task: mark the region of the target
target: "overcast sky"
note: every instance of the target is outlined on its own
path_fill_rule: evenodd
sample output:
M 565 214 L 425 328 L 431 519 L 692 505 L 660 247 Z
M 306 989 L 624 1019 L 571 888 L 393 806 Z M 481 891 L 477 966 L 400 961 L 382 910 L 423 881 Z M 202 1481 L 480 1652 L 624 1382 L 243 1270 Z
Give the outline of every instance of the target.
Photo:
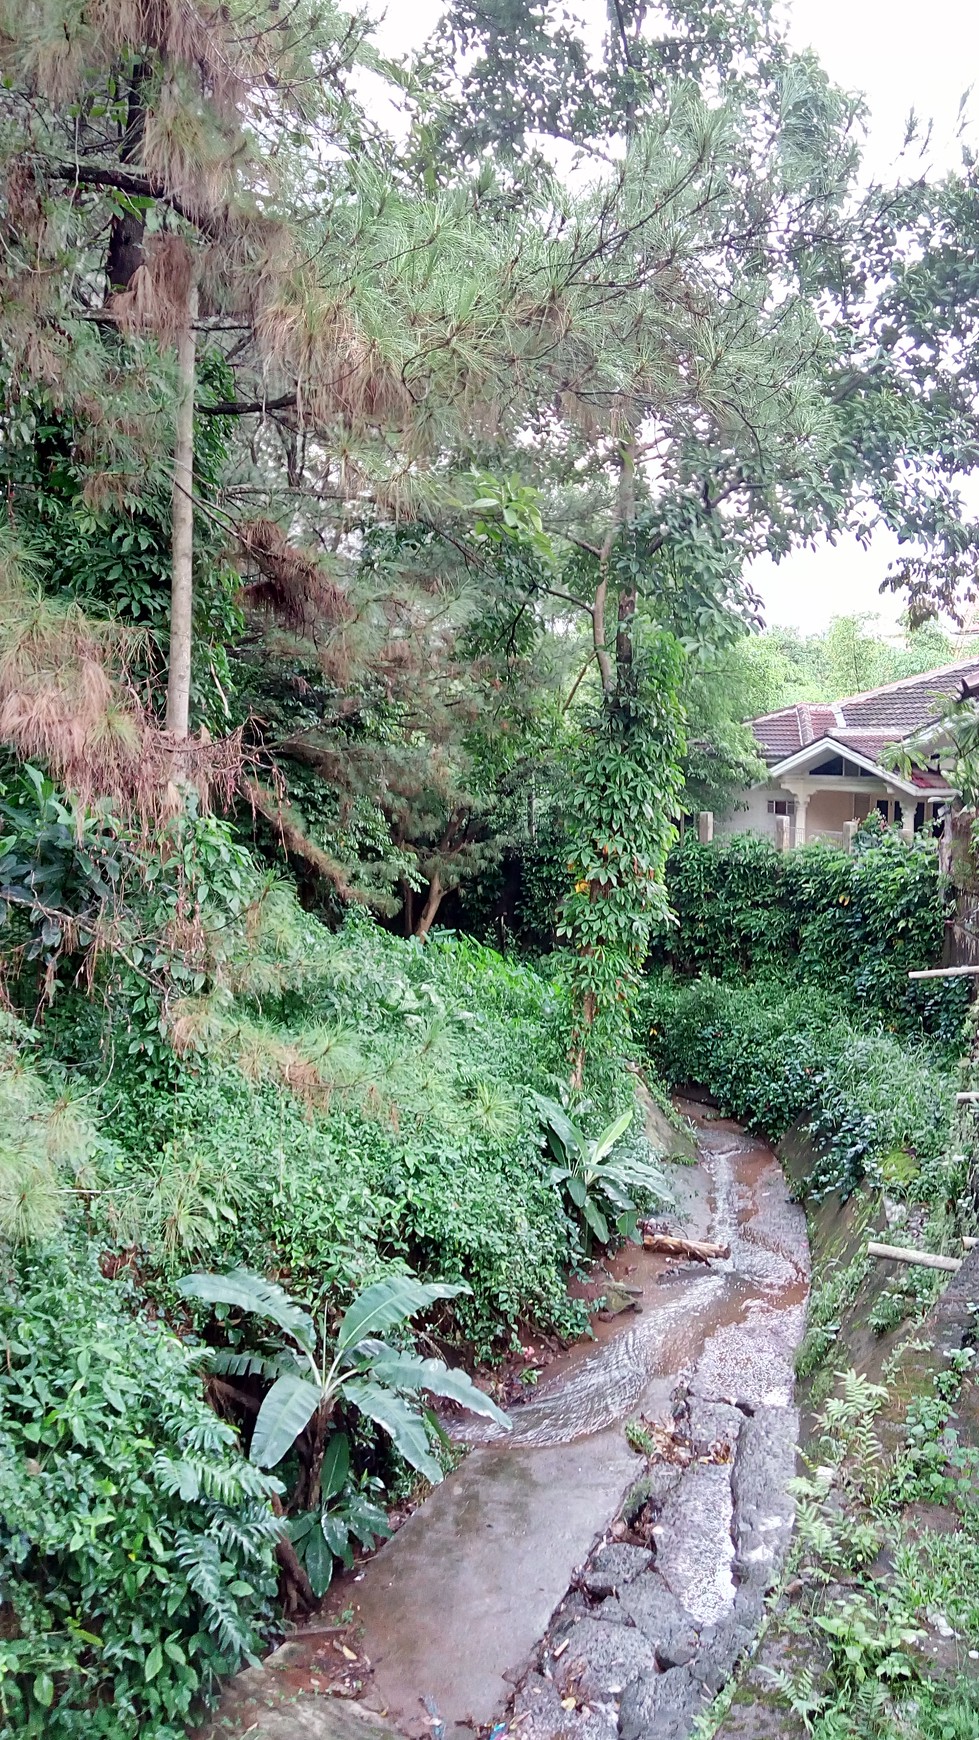
M 791 36 L 799 48 L 812 47 L 836 82 L 865 94 L 871 114 L 868 166 L 882 175 L 901 150 L 906 118 L 912 110 L 935 125 L 929 160 L 937 170 L 957 164 L 961 148 L 955 137 L 959 100 L 974 81 L 979 87 L 979 9 L 973 0 L 817 0 L 795 0 L 789 11 Z M 869 553 L 850 540 L 793 555 L 776 568 L 769 563 L 757 565 L 751 579 L 765 601 L 769 621 L 812 632 L 824 628 L 832 616 L 856 611 L 877 612 L 888 627 L 895 624 L 902 608 L 900 597 L 878 592 L 895 548 L 892 540 L 878 534 Z M 438 21 L 443 0 L 371 0 L 371 10 L 384 18 L 380 42 L 391 52 L 408 50 L 420 44 Z M 605 0 L 578 0 L 577 11 L 604 16 Z M 967 136 L 975 144 L 979 128 L 972 126 Z M 969 111 L 979 113 L 979 91 Z

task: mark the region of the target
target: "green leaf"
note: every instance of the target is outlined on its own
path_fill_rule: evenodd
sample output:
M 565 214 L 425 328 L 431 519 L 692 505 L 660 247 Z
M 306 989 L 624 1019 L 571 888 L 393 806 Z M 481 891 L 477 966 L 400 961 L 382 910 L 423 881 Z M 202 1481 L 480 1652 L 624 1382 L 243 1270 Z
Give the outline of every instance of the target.
M 587 1198 L 587 1190 L 584 1181 L 579 1177 L 569 1173 L 566 1179 L 568 1193 L 575 1204 L 579 1209 L 583 1209 Z
M 403 1457 L 433 1484 L 439 1484 L 443 1478 L 443 1468 L 432 1454 L 423 1421 L 417 1412 L 394 1393 L 373 1382 L 359 1380 L 345 1385 L 345 1394 L 359 1409 L 387 1432 Z
M 279 1378 L 266 1395 L 255 1423 L 250 1449 L 250 1460 L 259 1467 L 270 1468 L 275 1466 L 288 1451 L 310 1420 L 321 1399 L 322 1392 L 318 1386 L 297 1375 L 288 1375 Z
M 351 1305 L 341 1323 L 337 1343 L 338 1352 L 348 1351 L 367 1337 L 376 1335 L 401 1322 L 440 1299 L 449 1299 L 472 1290 L 465 1284 L 424 1284 L 410 1277 L 394 1276 L 369 1286 Z
M 321 1471 L 321 1497 L 324 1503 L 341 1491 L 349 1473 L 350 1463 L 350 1448 L 348 1436 L 342 1432 L 336 1432 L 330 1439 L 326 1449 Z
M 596 1165 L 608 1154 L 633 1121 L 633 1109 L 629 1108 L 608 1126 L 597 1139 L 590 1155 L 591 1164 Z
M 334 1561 L 334 1556 L 321 1528 L 314 1528 L 307 1538 L 303 1558 L 304 1567 L 315 1595 L 319 1598 L 326 1594 L 332 1580 Z
M 153 1680 L 161 1670 L 163 1665 L 163 1654 L 161 1646 L 157 1644 L 152 1648 L 147 1657 L 144 1670 L 145 1679 L 148 1683 Z
M 41 1671 L 35 1677 L 33 1683 L 33 1697 L 42 1708 L 49 1708 L 53 1702 L 54 1692 L 54 1685 L 52 1677 L 46 1671 Z
M 351 1556 L 348 1541 L 349 1530 L 346 1522 L 341 1515 L 334 1513 L 324 1513 L 320 1519 L 320 1530 L 335 1557 L 349 1561 Z
M 568 1157 L 576 1154 L 583 1160 L 588 1156 L 590 1144 L 557 1101 L 534 1093 L 533 1098 L 542 1122 L 553 1130 L 558 1138 Z
M 290 1334 L 311 1356 L 315 1350 L 315 1333 L 312 1320 L 279 1286 L 248 1270 L 240 1268 L 225 1275 L 199 1273 L 188 1276 L 177 1283 L 177 1292 L 186 1298 L 195 1298 L 205 1302 L 234 1306 L 271 1320 L 286 1333 Z
M 448 1368 L 442 1360 L 403 1354 L 387 1353 L 372 1362 L 372 1374 L 380 1383 L 396 1388 L 427 1391 L 456 1401 L 474 1413 L 493 1419 L 506 1430 L 512 1429 L 510 1419 L 464 1372 Z
M 365 1546 L 370 1546 L 375 1538 L 389 1538 L 392 1532 L 386 1513 L 378 1506 L 358 1494 L 347 1507 L 347 1518 L 350 1529 Z
M 586 1222 L 595 1234 L 601 1244 L 606 1245 L 609 1241 L 609 1230 L 607 1222 L 595 1203 L 592 1199 L 587 1199 L 583 1209 L 583 1215 Z

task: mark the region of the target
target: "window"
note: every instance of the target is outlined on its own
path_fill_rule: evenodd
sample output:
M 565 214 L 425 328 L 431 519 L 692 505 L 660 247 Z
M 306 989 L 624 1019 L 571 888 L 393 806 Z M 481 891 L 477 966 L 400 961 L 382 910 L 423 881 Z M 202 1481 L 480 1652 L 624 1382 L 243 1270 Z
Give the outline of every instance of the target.
M 767 805 L 768 814 L 779 816 L 795 816 L 795 800 L 779 799 L 769 799 Z

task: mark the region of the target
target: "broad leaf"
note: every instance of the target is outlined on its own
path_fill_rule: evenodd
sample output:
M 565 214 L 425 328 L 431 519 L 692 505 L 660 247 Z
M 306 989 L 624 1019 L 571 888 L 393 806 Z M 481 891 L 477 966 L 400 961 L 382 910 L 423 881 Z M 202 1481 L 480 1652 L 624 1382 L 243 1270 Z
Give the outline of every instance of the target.
M 303 1565 L 315 1595 L 319 1598 L 325 1595 L 331 1584 L 334 1564 L 334 1555 L 324 1536 L 322 1528 L 316 1526 L 305 1539 L 302 1557 Z
M 410 1317 L 440 1299 L 450 1299 L 472 1290 L 465 1284 L 424 1284 L 410 1277 L 394 1276 L 369 1286 L 352 1304 L 341 1322 L 336 1347 L 340 1353 L 350 1350 L 366 1338 L 378 1334 Z
M 353 1556 L 349 1543 L 349 1530 L 347 1522 L 344 1517 L 338 1514 L 324 1513 L 320 1520 L 321 1531 L 333 1555 L 343 1561 L 349 1569 L 353 1563 Z
M 593 1200 L 589 1198 L 584 1205 L 583 1214 L 585 1221 L 595 1234 L 601 1244 L 606 1245 L 609 1241 L 609 1228 L 606 1220 Z
M 315 1333 L 312 1320 L 278 1285 L 253 1272 L 240 1268 L 224 1275 L 199 1273 L 188 1276 L 177 1283 L 177 1290 L 183 1297 L 200 1299 L 205 1302 L 234 1306 L 271 1320 L 286 1333 L 292 1335 L 307 1352 L 313 1354 L 315 1350 Z
M 295 1517 L 286 1520 L 284 1526 L 286 1533 L 294 1545 L 298 1545 L 309 1533 L 313 1526 L 319 1524 L 319 1519 L 314 1511 L 307 1511 Z
M 342 1432 L 336 1432 L 329 1440 L 324 1457 L 321 1472 L 321 1498 L 325 1502 L 341 1491 L 349 1473 L 350 1463 L 350 1448 L 348 1436 Z
M 587 1190 L 584 1180 L 570 1173 L 566 1179 L 567 1190 L 573 1202 L 579 1209 L 583 1209 L 587 1196 Z
M 545 1096 L 534 1094 L 533 1098 L 542 1122 L 551 1128 L 557 1136 L 569 1158 L 577 1155 L 581 1160 L 585 1160 L 589 1151 L 589 1144 L 586 1138 L 573 1122 L 559 1103 Z
M 207 1351 L 207 1366 L 213 1373 L 233 1376 L 256 1375 L 264 1377 L 271 1381 L 295 1368 L 296 1356 L 292 1350 L 273 1355 L 265 1355 L 254 1351 L 230 1349 L 215 1349 Z
M 596 1166 L 606 1157 L 631 1124 L 633 1119 L 633 1109 L 629 1108 L 610 1124 L 597 1139 L 590 1153 L 590 1164 Z
M 273 1468 L 288 1451 L 310 1420 L 321 1399 L 320 1387 L 297 1375 L 288 1375 L 279 1378 L 265 1397 L 255 1423 L 250 1449 L 250 1460 L 259 1467 Z
M 387 1432 L 403 1457 L 433 1484 L 438 1484 L 443 1478 L 442 1467 L 432 1454 L 422 1418 L 397 1394 L 375 1383 L 359 1380 L 345 1385 L 345 1394 L 359 1409 Z
M 399 1389 L 422 1390 L 454 1400 L 474 1413 L 493 1419 L 506 1430 L 512 1429 L 510 1419 L 464 1372 L 448 1368 L 441 1360 L 391 1353 L 376 1360 L 371 1372 L 379 1383 Z
M 371 1547 L 376 1539 L 388 1539 L 392 1532 L 387 1515 L 381 1508 L 359 1495 L 351 1500 L 346 1509 L 346 1515 L 350 1529 L 365 1546 Z

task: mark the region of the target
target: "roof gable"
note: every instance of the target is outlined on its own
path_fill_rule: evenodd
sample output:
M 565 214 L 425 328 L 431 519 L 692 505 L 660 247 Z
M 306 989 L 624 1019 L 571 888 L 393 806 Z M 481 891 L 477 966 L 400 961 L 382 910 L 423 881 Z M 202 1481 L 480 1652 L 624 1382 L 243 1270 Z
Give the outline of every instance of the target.
M 902 740 L 940 715 L 944 702 L 957 695 L 963 683 L 979 682 L 979 657 L 900 680 L 876 690 L 857 693 L 831 705 L 799 703 L 749 721 L 762 756 L 769 766 L 777 765 L 819 739 L 835 740 L 875 762 L 886 745 Z

